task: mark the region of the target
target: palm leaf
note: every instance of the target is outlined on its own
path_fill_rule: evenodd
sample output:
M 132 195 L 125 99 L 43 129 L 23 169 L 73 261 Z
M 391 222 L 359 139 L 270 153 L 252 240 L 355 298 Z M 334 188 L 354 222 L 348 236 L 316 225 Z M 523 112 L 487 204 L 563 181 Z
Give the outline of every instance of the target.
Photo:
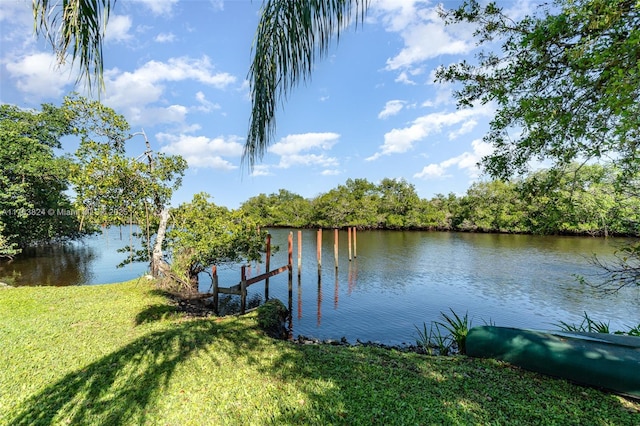
M 248 161 L 251 170 L 257 159 L 261 159 L 274 136 L 276 123 L 275 114 L 278 103 L 283 103 L 291 90 L 301 82 L 306 82 L 310 77 L 315 60 L 326 55 L 333 37 L 339 38 L 340 32 L 350 23 L 354 10 L 356 24 L 364 20 L 364 15 L 370 0 L 265 0 L 253 47 L 253 58 L 248 77 L 251 86 L 252 108 L 248 136 L 244 149 L 243 161 Z
M 71 63 L 79 62 L 80 70 L 78 81 L 85 77 L 87 86 L 91 89 L 97 81 L 100 90 L 104 89 L 103 72 L 103 60 L 102 47 L 105 28 L 107 24 L 111 9 L 117 0 L 33 0 L 33 7 L 34 21 L 36 34 L 43 34 L 53 48 L 59 64 L 64 64 L 71 53 Z

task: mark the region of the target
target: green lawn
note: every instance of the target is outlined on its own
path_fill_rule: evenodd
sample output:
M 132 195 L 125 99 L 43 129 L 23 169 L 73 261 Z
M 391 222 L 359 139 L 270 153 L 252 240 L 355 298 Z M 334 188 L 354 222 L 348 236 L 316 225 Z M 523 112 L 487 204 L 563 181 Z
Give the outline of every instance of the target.
M 640 405 L 614 395 L 525 372 L 502 363 L 463 357 L 431 357 L 369 347 L 347 347 L 296 345 L 270 339 L 257 329 L 254 315 L 239 318 L 189 319 L 174 311 L 172 305 L 145 280 L 117 284 L 77 287 L 49 287 L 0 289 L 0 424 L 105 424 L 199 425 L 328 424 L 477 424 L 640 425 Z

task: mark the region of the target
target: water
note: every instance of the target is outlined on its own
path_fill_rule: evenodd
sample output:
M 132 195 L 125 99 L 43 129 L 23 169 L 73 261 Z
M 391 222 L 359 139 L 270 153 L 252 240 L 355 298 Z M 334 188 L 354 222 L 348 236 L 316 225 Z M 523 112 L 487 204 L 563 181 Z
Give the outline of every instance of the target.
M 490 322 L 503 326 L 549 329 L 559 322 L 580 323 L 585 310 L 594 320 L 609 321 L 613 330 L 640 323 L 640 288 L 630 288 L 613 295 L 603 295 L 577 282 L 574 273 L 588 277 L 600 271 L 587 260 L 594 253 L 609 259 L 616 247 L 626 241 L 622 239 L 424 232 L 410 231 L 362 231 L 357 234 L 357 258 L 348 261 L 347 234 L 344 230 L 339 233 L 339 262 L 337 272 L 334 266 L 333 232 L 323 232 L 322 269 L 319 279 L 316 255 L 316 230 L 304 230 L 302 234 L 302 270 L 299 279 L 297 264 L 297 232 L 294 232 L 292 315 L 293 334 L 338 339 L 344 336 L 352 343 L 357 339 L 391 344 L 414 343 L 417 333 L 415 327 L 441 318 L 439 312 L 451 309 L 461 315 L 467 311 L 475 326 Z M 13 261 L 12 267 L 15 271 L 20 263 L 21 280 L 31 284 L 69 284 L 117 282 L 137 277 L 147 272 L 147 264 L 138 264 L 122 269 L 113 267 L 127 256 L 114 250 L 128 243 L 128 228 L 120 241 L 117 228 L 48 257 Z M 272 242 L 281 248 L 271 258 L 271 270 L 287 264 L 287 230 L 272 230 Z M 270 278 L 269 295 L 288 303 L 288 273 Z M 239 283 L 240 267 L 218 268 L 220 286 L 230 286 Z M 249 286 L 249 298 L 264 294 L 264 282 Z M 200 291 L 210 291 L 210 275 L 202 273 Z M 264 264 L 254 264 L 247 273 L 251 276 L 264 272 Z M 0 281 L 9 268 L 3 262 L 0 266 Z
M 59 245 L 43 246 L 27 250 L 24 255 L 16 256 L 12 261 L 0 260 L 0 282 L 21 286 L 36 285 L 59 286 L 94 284 L 102 284 L 126 281 L 143 275 L 149 270 L 148 263 L 133 263 L 120 268 L 115 267 L 127 258 L 128 253 L 118 253 L 117 249 L 130 245 L 130 228 L 126 227 L 113 227 L 105 229 L 100 233 L 81 240 Z M 138 228 L 134 227 L 131 231 L 136 232 Z
M 592 319 L 610 321 L 612 331 L 640 323 L 640 288 L 626 289 L 615 295 L 603 295 L 577 282 L 573 274 L 589 277 L 600 271 L 587 260 L 595 253 L 607 259 L 624 240 L 591 238 L 397 231 L 377 231 L 357 232 L 357 258 L 349 262 L 347 248 L 347 232 L 340 232 L 338 272 L 334 268 L 333 232 L 323 232 L 322 279 L 318 280 L 316 253 L 316 231 L 303 231 L 303 256 L 301 280 L 297 278 L 297 233 L 294 232 L 293 333 L 322 338 L 374 341 L 390 344 L 414 343 L 417 336 L 415 326 L 441 319 L 440 312 L 452 309 L 461 316 L 467 311 L 475 326 L 490 322 L 503 326 L 549 329 L 559 322 L 580 323 L 585 310 Z M 282 250 L 273 257 L 272 268 L 286 264 L 286 241 L 288 230 L 273 230 L 273 241 L 281 245 Z M 282 274 L 271 280 L 270 297 L 276 297 L 287 303 L 287 275 Z M 250 293 L 263 293 L 263 284 L 256 284 L 249 289 Z M 238 282 L 237 270 L 229 281 Z

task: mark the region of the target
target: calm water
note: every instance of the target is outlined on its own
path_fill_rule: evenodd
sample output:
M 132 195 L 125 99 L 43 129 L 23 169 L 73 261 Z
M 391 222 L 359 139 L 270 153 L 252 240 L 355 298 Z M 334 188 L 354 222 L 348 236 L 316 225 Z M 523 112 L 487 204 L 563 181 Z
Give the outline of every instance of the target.
M 4 282 L 14 285 L 36 285 L 59 286 L 93 284 L 101 284 L 126 281 L 140 276 L 146 273 L 149 269 L 147 264 L 139 263 L 128 265 L 122 268 L 115 267 L 127 258 L 127 253 L 118 253 L 118 249 L 130 245 L 129 227 L 104 229 L 102 233 L 87 238 L 83 240 L 62 245 L 40 247 L 27 251 L 25 256 L 18 256 L 12 261 L 0 260 L 0 282 Z
M 337 273 L 334 265 L 333 232 L 323 232 L 322 272 L 319 280 L 316 256 L 316 230 L 304 230 L 302 234 L 302 273 L 298 280 L 297 255 L 297 232 L 294 232 L 293 315 L 293 334 L 338 339 L 343 336 L 350 340 L 377 341 L 390 344 L 413 343 L 416 337 L 415 327 L 440 318 L 440 312 L 451 308 L 460 315 L 468 312 L 476 326 L 492 320 L 496 325 L 548 329 L 559 321 L 579 323 L 585 310 L 593 319 L 610 321 L 612 330 L 640 322 L 640 289 L 627 289 L 615 295 L 602 295 L 576 282 L 573 274 L 589 276 L 599 271 L 587 261 L 594 252 L 606 258 L 625 240 L 591 238 L 421 232 L 367 231 L 358 232 L 356 259 L 348 260 L 347 232 L 339 233 L 339 263 Z M 34 259 L 17 259 L 12 264 L 0 263 L 0 275 L 21 275 L 15 283 L 55 285 L 116 282 L 141 276 L 148 269 L 145 263 L 119 269 L 113 267 L 127 256 L 115 250 L 128 243 L 128 229 L 123 230 L 122 241 L 116 228 L 107 233 L 63 249 L 52 250 Z M 288 230 L 272 230 L 272 243 L 280 246 L 280 251 L 274 254 L 271 261 L 272 270 L 286 264 Z M 277 297 L 287 304 L 287 274 L 283 273 L 270 279 L 270 297 Z M 237 284 L 240 277 L 239 266 L 219 269 L 221 287 Z M 259 283 L 249 287 L 249 296 L 263 293 L 265 284 Z M 210 277 L 202 273 L 200 291 L 210 291 Z M 249 275 L 264 272 L 264 265 L 252 265 Z

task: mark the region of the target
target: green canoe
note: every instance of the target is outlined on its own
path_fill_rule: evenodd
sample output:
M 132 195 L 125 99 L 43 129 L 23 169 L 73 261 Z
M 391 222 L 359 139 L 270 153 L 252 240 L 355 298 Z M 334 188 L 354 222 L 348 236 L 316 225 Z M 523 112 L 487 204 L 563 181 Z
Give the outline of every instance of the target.
M 503 360 L 528 370 L 565 379 L 585 385 L 597 387 L 640 398 L 640 337 L 592 333 L 583 333 L 542 331 L 490 326 L 482 326 L 470 329 L 466 339 L 466 352 L 468 356 Z

